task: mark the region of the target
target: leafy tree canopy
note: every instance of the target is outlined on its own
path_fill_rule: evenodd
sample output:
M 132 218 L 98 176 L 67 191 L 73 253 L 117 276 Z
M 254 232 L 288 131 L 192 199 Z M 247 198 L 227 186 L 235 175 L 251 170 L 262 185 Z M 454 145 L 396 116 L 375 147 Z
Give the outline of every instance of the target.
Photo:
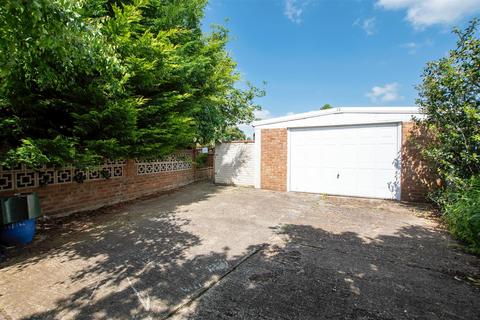
M 419 123 L 424 127 L 435 137 L 427 147 L 425 151 L 426 156 L 435 164 L 441 177 L 449 184 L 457 179 L 467 179 L 474 175 L 480 174 L 480 39 L 478 35 L 478 20 L 474 19 L 465 30 L 453 29 L 458 37 L 457 46 L 448 56 L 428 64 L 423 73 L 423 82 L 419 87 L 419 98 L 417 102 L 426 116 Z
M 324 104 L 320 109 L 321 110 L 325 110 L 334 108 L 329 104 L 327 103 L 328 104 Z
M 227 129 L 220 140 L 223 142 L 228 142 L 242 140 L 246 140 L 247 138 L 244 132 L 241 130 L 236 126 L 232 126 L 228 128 Z
M 262 91 L 250 85 L 244 90 L 238 89 L 239 74 L 236 70 L 236 64 L 225 49 L 228 39 L 228 31 L 219 25 L 209 34 L 204 34 L 200 27 L 206 0 L 87 0 L 81 1 L 49 0 L 7 0 L 0 7 L 0 164 L 26 163 L 31 166 L 73 164 L 80 166 L 96 163 L 102 159 L 128 157 L 151 158 L 199 143 L 207 144 L 220 139 L 232 125 L 253 121 L 253 110 L 260 108 L 252 102 L 256 97 L 264 95 Z

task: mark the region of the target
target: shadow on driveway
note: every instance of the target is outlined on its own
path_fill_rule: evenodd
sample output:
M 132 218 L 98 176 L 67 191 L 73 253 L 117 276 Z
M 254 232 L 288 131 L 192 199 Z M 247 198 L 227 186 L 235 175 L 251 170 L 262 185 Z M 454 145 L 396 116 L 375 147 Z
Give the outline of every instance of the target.
M 234 272 L 190 306 L 178 313 L 174 319 L 413 319 L 478 319 L 480 312 L 480 283 L 474 283 L 480 279 L 480 264 L 477 258 L 446 248 L 438 233 L 428 229 L 416 226 L 405 226 L 392 236 L 380 236 L 375 241 L 367 242 L 355 233 L 347 232 L 336 234 L 306 225 L 283 225 L 277 232 L 285 241 L 282 245 L 270 247 L 257 253 Z
M 1 265 L 0 285 L 4 291 L 0 297 L 0 306 L 10 318 L 41 319 L 73 319 L 110 318 L 126 319 L 164 316 L 174 307 L 231 266 L 237 258 L 227 260 L 228 247 L 222 251 L 189 257 L 185 254 L 188 249 L 203 244 L 200 237 L 184 230 L 191 220 L 177 216 L 184 206 L 208 200 L 217 191 L 210 186 L 206 188 L 189 188 L 188 197 L 179 191 L 163 196 L 160 202 L 155 198 L 130 205 L 110 208 L 103 212 L 95 211 L 88 214 L 83 213 L 47 223 L 38 237 L 46 239 L 30 246 L 27 253 L 9 252 L 10 259 Z M 32 312 L 36 309 L 49 309 L 44 312 Z
M 165 318 L 218 319 L 476 319 L 480 313 L 480 289 L 476 283 L 480 276 L 480 264 L 477 258 L 446 247 L 444 232 L 405 221 L 411 214 L 407 212 L 397 213 L 366 207 L 360 210 L 350 202 L 335 204 L 319 201 L 320 196 L 279 193 L 250 189 L 198 184 L 173 193 L 123 206 L 57 220 L 45 226 L 38 240 L 25 252 L 10 252 L 10 259 L 0 266 L 0 314 L 15 319 L 161 319 Z M 391 228 L 378 229 L 379 235 L 370 238 L 348 227 L 364 223 L 366 217 L 381 217 L 398 220 Z M 346 230 L 340 231 L 344 222 Z

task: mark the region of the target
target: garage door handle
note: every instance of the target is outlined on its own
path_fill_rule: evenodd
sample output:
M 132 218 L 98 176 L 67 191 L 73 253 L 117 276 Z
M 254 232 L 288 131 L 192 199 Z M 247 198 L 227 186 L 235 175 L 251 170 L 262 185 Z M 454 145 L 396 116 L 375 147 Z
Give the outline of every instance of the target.
M 337 178 L 338 180 L 340 176 L 338 172 L 337 174 Z

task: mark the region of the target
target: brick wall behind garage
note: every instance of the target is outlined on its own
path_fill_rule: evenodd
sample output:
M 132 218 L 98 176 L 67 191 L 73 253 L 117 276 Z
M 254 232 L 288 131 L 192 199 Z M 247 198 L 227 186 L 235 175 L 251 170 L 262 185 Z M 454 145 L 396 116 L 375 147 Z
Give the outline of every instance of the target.
M 415 126 L 414 122 L 404 122 L 402 125 L 402 161 L 401 184 L 401 201 L 425 202 L 427 199 L 428 192 L 435 188 L 436 179 L 433 170 L 422 158 L 419 148 L 423 144 L 429 139 L 425 132 L 423 132 Z
M 266 189 L 280 191 L 287 191 L 287 185 L 287 129 L 281 128 L 283 129 L 263 129 L 261 132 L 261 188 Z

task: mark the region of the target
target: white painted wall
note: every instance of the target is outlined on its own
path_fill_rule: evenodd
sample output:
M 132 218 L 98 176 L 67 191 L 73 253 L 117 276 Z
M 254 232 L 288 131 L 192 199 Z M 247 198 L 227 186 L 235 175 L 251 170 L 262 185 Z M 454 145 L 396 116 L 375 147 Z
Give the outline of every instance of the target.
M 255 156 L 254 163 L 254 176 L 255 174 L 254 180 L 254 184 L 255 188 L 261 188 L 261 129 L 256 128 L 255 131 L 255 147 L 254 158 Z
M 217 144 L 215 148 L 215 183 L 230 184 L 244 186 L 255 186 L 255 143 L 223 143 L 221 144 Z

